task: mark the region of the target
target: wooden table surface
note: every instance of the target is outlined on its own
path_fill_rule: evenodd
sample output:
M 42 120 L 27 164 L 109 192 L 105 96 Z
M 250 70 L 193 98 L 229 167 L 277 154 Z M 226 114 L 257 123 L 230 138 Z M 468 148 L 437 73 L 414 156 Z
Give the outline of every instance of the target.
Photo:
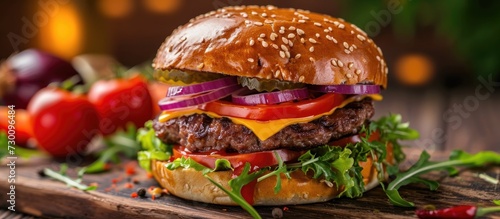
M 102 174 L 84 176 L 85 183 L 99 182 L 98 191 L 84 192 L 68 188 L 62 183 L 39 178 L 36 173 L 43 166 L 58 167 L 54 162 L 43 160 L 17 165 L 16 204 L 17 213 L 22 212 L 26 214 L 15 214 L 4 210 L 0 211 L 0 218 L 31 218 L 30 214 L 40 217 L 143 218 L 173 217 L 178 218 L 246 218 L 250 216 L 239 207 L 219 206 L 183 200 L 172 196 L 164 196 L 155 200 L 130 198 L 130 193 L 141 187 L 157 186 L 154 180 L 147 178 L 145 173 L 140 171 L 133 178 L 139 180 L 140 184 L 134 184 L 133 189 L 125 188 L 126 180 L 123 176 L 123 170 L 118 168 L 114 171 Z M 407 167 L 416 160 L 423 149 L 430 150 L 434 159 L 444 159 L 451 149 L 461 149 L 471 152 L 477 152 L 481 150 L 493 150 L 500 153 L 499 131 L 500 127 L 500 92 L 491 92 L 488 98 L 478 99 L 475 87 L 471 88 L 447 91 L 440 89 L 395 89 L 383 92 L 384 100 L 376 104 L 376 117 L 392 112 L 402 114 L 404 120 L 410 121 L 411 126 L 419 130 L 421 134 L 421 139 L 413 142 L 407 142 L 414 147 L 407 149 L 408 161 L 402 168 Z M 439 207 L 461 204 L 491 205 L 491 200 L 500 198 L 500 185 L 493 185 L 480 179 L 476 174 L 484 173 L 497 178 L 500 174 L 500 167 L 491 167 L 483 169 L 476 169 L 462 172 L 459 177 L 450 178 L 438 173 L 428 176 L 440 180 L 442 186 L 434 192 L 420 185 L 410 185 L 401 189 L 401 194 L 421 206 L 430 204 Z M 391 206 L 381 188 L 379 187 L 366 193 L 364 197 L 357 199 L 338 199 L 324 203 L 294 206 L 285 206 L 289 208 L 284 213 L 284 218 L 348 218 L 355 217 L 392 218 L 415 217 L 413 209 L 402 208 Z M 265 218 L 270 218 L 273 207 L 257 207 L 258 212 Z M 1 200 L 6 200 L 7 181 L 3 177 L 0 182 Z M 123 177 L 119 183 L 116 190 L 107 191 L 111 184 L 111 179 Z M 0 175 L 7 175 L 7 169 L 3 166 L 0 170 Z M 6 209 L 6 202 L 1 201 L 2 209 Z M 493 217 L 500 217 L 497 213 Z

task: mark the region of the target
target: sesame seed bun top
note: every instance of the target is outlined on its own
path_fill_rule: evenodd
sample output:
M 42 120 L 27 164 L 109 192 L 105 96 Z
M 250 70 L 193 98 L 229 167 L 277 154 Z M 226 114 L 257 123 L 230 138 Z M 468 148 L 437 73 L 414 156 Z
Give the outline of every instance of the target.
M 386 87 L 387 81 L 387 68 L 381 51 L 363 31 L 354 25 L 337 18 L 301 10 L 276 8 L 272 6 L 243 6 L 223 8 L 194 18 L 189 23 L 179 27 L 164 42 L 159 49 L 153 63 L 154 69 L 171 69 L 188 70 L 219 73 L 230 75 L 252 77 L 267 79 L 274 79 L 320 85 L 355 84 L 377 84 Z

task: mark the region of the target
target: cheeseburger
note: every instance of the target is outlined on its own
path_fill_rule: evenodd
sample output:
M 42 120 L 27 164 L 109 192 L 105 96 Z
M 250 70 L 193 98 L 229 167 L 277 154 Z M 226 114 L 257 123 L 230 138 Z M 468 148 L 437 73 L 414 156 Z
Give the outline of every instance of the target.
M 369 121 L 374 113 L 373 101 L 381 100 L 380 90 L 386 88 L 388 70 L 380 48 L 359 28 L 341 19 L 302 10 L 276 8 L 272 6 L 242 6 L 223 8 L 197 17 L 174 31 L 161 45 L 153 62 L 156 79 L 171 84 L 165 98 L 158 103 L 163 112 L 140 132 L 139 138 L 143 146 L 139 159 L 141 166 L 151 171 L 157 181 L 173 195 L 189 200 L 226 205 L 240 205 L 247 209 L 254 205 L 281 205 L 323 202 L 336 197 L 358 197 L 397 170 L 397 164 L 404 158 L 394 132 L 406 126 L 400 124 L 397 116 L 386 117 L 376 121 Z

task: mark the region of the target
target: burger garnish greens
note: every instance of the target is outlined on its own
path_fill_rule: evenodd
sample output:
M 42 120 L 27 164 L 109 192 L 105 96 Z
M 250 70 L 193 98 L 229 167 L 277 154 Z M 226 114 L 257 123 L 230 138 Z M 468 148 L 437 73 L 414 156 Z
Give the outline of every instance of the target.
M 144 149 L 138 155 L 141 166 L 152 172 L 156 180 L 173 195 L 190 200 L 227 205 L 240 205 L 257 218 L 253 205 L 280 205 L 322 202 L 337 197 L 357 197 L 399 171 L 397 166 L 404 158 L 399 140 L 415 139 L 419 134 L 403 123 L 397 114 L 371 121 L 374 112 L 373 101 L 381 101 L 380 92 L 387 84 L 387 68 L 381 51 L 363 31 L 341 19 L 296 9 L 281 9 L 270 6 L 249 6 L 225 8 L 199 16 L 175 30 L 160 47 L 153 63 L 157 79 L 171 85 L 165 98 L 158 103 L 163 112 L 140 131 L 138 138 Z

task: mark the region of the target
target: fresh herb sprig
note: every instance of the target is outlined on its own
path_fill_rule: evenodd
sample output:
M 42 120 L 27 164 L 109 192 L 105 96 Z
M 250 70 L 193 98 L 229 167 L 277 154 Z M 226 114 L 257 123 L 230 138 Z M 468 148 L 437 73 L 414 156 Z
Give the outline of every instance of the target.
M 83 191 L 88 191 L 97 189 L 97 187 L 95 186 L 88 186 L 81 183 L 83 175 L 85 172 L 85 168 L 79 169 L 77 179 L 72 179 L 66 175 L 67 165 L 62 164 L 60 168 L 60 171 L 58 172 L 48 168 L 44 168 L 42 171 L 44 175 L 52 178 L 59 181 L 66 183 L 69 187 L 73 187 Z
M 120 130 L 110 136 L 105 137 L 104 141 L 106 148 L 98 153 L 98 159 L 92 163 L 85 168 L 85 173 L 97 173 L 109 170 L 110 162 L 117 163 L 120 161 L 120 154 L 130 158 L 135 158 L 137 154 L 141 147 L 136 141 L 137 131 L 136 127 L 131 123 L 127 125 L 126 130 Z
M 384 189 L 391 203 L 397 206 L 406 207 L 415 207 L 414 203 L 408 201 L 401 197 L 398 191 L 399 187 L 412 183 L 422 183 L 428 186 L 432 190 L 436 190 L 440 186 L 438 182 L 420 178 L 421 175 L 432 171 L 446 171 L 451 175 L 456 175 L 458 172 L 456 167 L 481 167 L 490 164 L 500 164 L 500 154 L 492 151 L 484 151 L 474 154 L 470 154 L 460 150 L 456 150 L 451 153 L 449 160 L 438 162 L 429 161 L 430 155 L 425 151 L 423 151 L 418 161 L 410 168 L 407 171 L 397 174 L 395 179 Z

